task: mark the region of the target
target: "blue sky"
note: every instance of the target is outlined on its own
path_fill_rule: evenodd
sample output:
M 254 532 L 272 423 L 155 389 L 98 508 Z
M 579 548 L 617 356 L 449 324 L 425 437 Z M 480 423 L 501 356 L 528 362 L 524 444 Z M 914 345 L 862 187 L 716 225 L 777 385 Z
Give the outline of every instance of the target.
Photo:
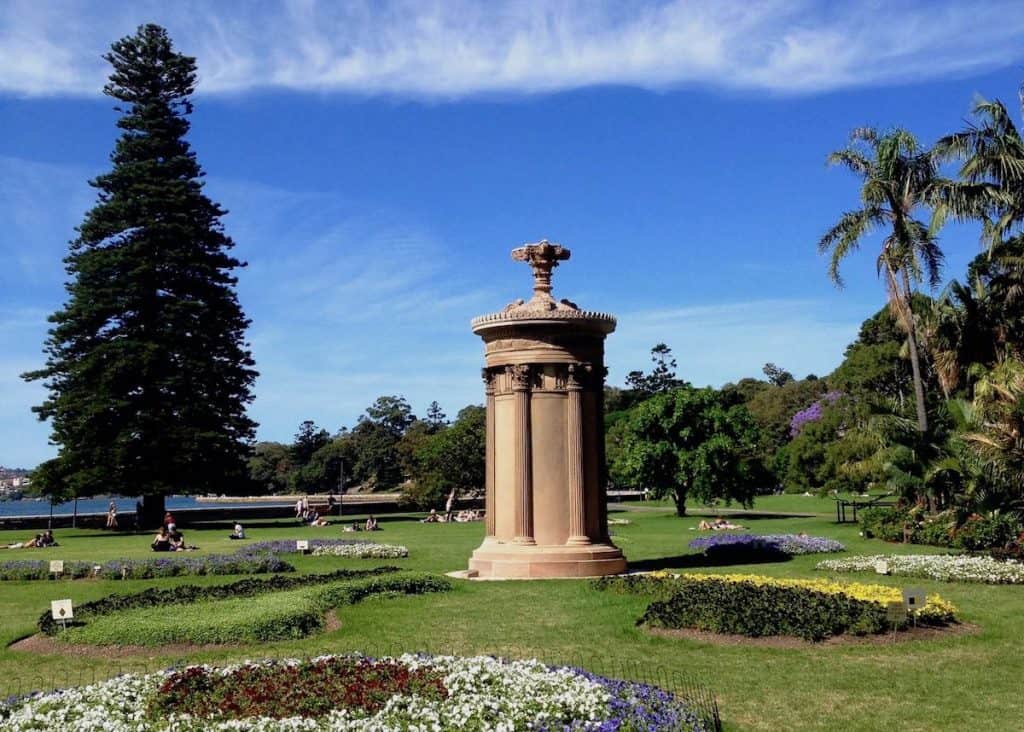
M 404 394 L 420 414 L 434 398 L 450 413 L 481 400 L 478 372 L 482 350 L 467 321 L 529 293 L 529 270 L 508 257 L 511 247 L 546 237 L 573 249 L 572 260 L 556 271 L 555 294 L 620 318 L 607 346 L 611 384 L 621 384 L 628 370 L 647 367 L 649 347 L 662 340 L 674 349 L 682 378 L 713 386 L 753 374 L 771 360 L 801 375 L 831 371 L 862 320 L 885 301 L 875 274 L 871 243 L 846 265 L 847 288 L 839 292 L 828 282 L 815 243 L 842 211 L 857 205 L 857 180 L 823 162 L 856 125 L 906 126 L 927 143 L 960 126 L 977 94 L 1012 102 L 1024 74 L 1024 17 L 1019 3 L 613 2 L 487 2 L 76 3 L 8 1 L 0 5 L 0 398 L 0 464 L 31 466 L 55 452 L 30 411 L 43 392 L 17 375 L 40 364 L 47 317 L 63 300 L 61 256 L 94 195 L 85 181 L 104 170 L 116 133 L 111 101 L 99 94 L 107 71 L 100 54 L 143 21 L 166 25 L 180 50 L 198 57 L 200 76 L 191 140 L 208 175 L 207 192 L 231 211 L 223 222 L 250 266 L 240 274 L 239 299 L 253 322 L 249 336 L 260 373 L 253 410 L 261 439 L 289 440 L 303 418 L 334 430 L 353 421 L 380 394 Z M 976 229 L 961 225 L 942 232 L 947 277 L 959 276 L 978 248 Z

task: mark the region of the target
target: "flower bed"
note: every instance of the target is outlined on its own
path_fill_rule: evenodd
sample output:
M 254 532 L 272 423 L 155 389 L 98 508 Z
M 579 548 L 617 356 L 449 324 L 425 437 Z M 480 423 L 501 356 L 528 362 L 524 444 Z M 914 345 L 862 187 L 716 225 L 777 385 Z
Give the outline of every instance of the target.
M 716 534 L 708 536 L 699 537 L 689 542 L 689 548 L 703 551 L 708 557 L 735 556 L 739 558 L 745 555 L 754 556 L 769 556 L 774 555 L 787 556 L 817 553 L 829 553 L 845 551 L 844 545 L 834 539 L 793 534 L 771 535 L 739 534 Z
M 709 729 L 693 708 L 667 692 L 643 684 L 607 679 L 577 669 L 549 667 L 535 661 L 504 661 L 487 657 L 431 657 L 406 655 L 399 658 L 378 660 L 349 656 L 327 656 L 307 661 L 253 661 L 220 669 L 203 666 L 148 675 L 126 675 L 99 684 L 30 697 L 0 707 L 0 720 L 11 732 L 44 729 L 132 731 L 267 730 L 493 730 L 688 730 L 699 732 Z
M 331 582 L 370 577 L 397 572 L 398 567 L 379 567 L 366 570 L 340 570 L 330 573 L 293 576 L 278 575 L 270 578 L 250 578 L 226 584 L 205 586 L 185 585 L 163 589 L 151 588 L 141 592 L 127 595 L 114 594 L 97 600 L 75 606 L 75 622 L 124 610 L 189 604 L 201 601 L 250 597 L 264 593 L 289 590 Z M 41 632 L 52 635 L 60 629 L 48 610 L 39 617 L 38 626 Z
M 988 556 L 942 555 L 873 555 L 821 561 L 816 569 L 837 572 L 875 572 L 879 562 L 885 562 L 887 573 L 896 576 L 916 577 L 948 582 L 966 582 L 992 584 L 1024 584 L 1024 564 L 1014 561 L 1000 561 Z
M 164 556 L 156 558 L 135 560 L 113 560 L 101 563 L 78 561 L 65 561 L 61 577 L 73 579 L 89 578 L 112 579 L 145 579 L 184 576 L 278 573 L 294 571 L 295 567 L 273 554 L 241 555 L 210 554 L 198 556 Z M 12 560 L 0 563 L 0 580 L 44 580 L 53 577 L 49 570 L 50 564 L 48 560 Z
M 607 579 L 597 584 L 599 588 L 649 595 L 655 598 L 638 622 L 654 627 L 669 628 L 694 628 L 716 632 L 752 636 L 789 635 L 816 641 L 843 633 L 863 634 L 883 632 L 892 629 L 892 622 L 887 616 L 887 606 L 892 603 L 903 603 L 900 589 L 881 585 L 767 577 L 755 575 L 719 575 L 687 574 Z M 925 607 L 913 613 L 917 624 L 943 625 L 955 622 L 956 608 L 935 594 L 927 598 Z M 911 621 L 908 616 L 896 626 L 904 627 Z
M 408 549 L 403 546 L 384 544 L 367 541 L 359 541 L 328 539 L 309 539 L 309 547 L 313 556 L 336 556 L 350 558 L 403 558 L 408 556 Z M 239 549 L 239 554 L 246 556 L 255 556 L 268 553 L 274 554 L 297 553 L 296 540 L 274 540 L 251 543 Z

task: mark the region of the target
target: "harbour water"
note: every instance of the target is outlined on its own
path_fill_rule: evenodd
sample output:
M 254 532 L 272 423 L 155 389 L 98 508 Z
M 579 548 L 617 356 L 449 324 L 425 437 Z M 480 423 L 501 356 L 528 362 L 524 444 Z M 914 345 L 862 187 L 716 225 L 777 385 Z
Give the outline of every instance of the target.
M 139 497 L 116 497 L 81 498 L 77 503 L 77 514 L 106 513 L 112 499 L 115 503 L 119 513 L 134 513 Z M 46 500 L 22 499 L 14 500 L 0 501 L 0 517 L 40 515 L 50 515 L 50 503 Z M 166 505 L 168 511 L 191 509 L 222 509 L 224 505 L 201 502 L 190 496 L 167 496 Z M 231 507 L 239 508 L 253 506 L 261 507 L 278 505 L 291 506 L 293 502 L 283 501 L 279 502 L 258 501 L 255 502 L 232 503 Z M 53 506 L 53 515 L 71 515 L 76 511 L 74 500 Z

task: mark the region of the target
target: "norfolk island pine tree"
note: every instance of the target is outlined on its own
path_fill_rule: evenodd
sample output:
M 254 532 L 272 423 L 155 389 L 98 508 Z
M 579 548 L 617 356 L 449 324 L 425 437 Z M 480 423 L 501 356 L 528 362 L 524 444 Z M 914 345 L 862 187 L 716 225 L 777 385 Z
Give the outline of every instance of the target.
M 219 221 L 227 212 L 203 194 L 202 170 L 186 138 L 196 75 L 195 59 L 176 52 L 164 28 L 145 24 L 135 34 L 115 42 L 104 58 L 114 67 L 103 92 L 118 101 L 120 136 L 111 155 L 112 169 L 89 182 L 98 192 L 96 205 L 87 213 L 65 259 L 68 299 L 50 318 L 45 367 L 22 375 L 27 380 L 43 380 L 48 396 L 34 411 L 41 420 L 50 420 L 58 456 L 45 463 L 43 491 L 91 495 L 114 492 L 143 495 L 143 525 L 159 524 L 167 493 L 235 492 L 248 484 L 246 461 L 257 425 L 246 414 L 256 370 L 244 336 L 248 323 L 236 297 L 234 270 L 245 265 L 228 254 L 234 245 Z

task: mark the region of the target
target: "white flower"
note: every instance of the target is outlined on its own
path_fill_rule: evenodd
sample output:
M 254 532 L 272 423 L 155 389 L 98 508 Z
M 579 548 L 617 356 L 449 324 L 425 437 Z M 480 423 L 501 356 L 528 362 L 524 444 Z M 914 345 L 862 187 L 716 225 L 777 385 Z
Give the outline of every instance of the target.
M 1024 564 L 1014 561 L 998 561 L 990 556 L 944 555 L 889 555 L 858 556 L 819 562 L 816 568 L 820 570 L 839 572 L 875 571 L 876 563 L 885 562 L 888 573 L 895 576 L 916 577 L 948 582 L 968 582 L 992 584 L 1024 584 Z

